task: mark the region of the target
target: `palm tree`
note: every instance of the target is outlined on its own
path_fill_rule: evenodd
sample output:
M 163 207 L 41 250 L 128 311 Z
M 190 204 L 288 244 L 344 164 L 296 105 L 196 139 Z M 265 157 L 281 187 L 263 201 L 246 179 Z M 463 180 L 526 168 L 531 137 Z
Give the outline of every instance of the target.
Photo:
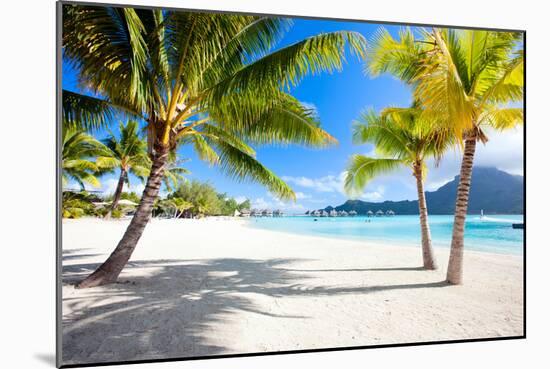
M 148 174 L 150 165 L 150 161 L 147 152 L 147 145 L 146 141 L 140 138 L 138 134 L 139 127 L 137 122 L 133 120 L 129 120 L 125 126 L 122 122 L 119 125 L 119 139 L 112 132 L 107 138 L 103 140 L 103 144 L 107 147 L 109 151 L 105 156 L 101 156 L 96 159 L 96 163 L 99 168 L 104 171 L 108 171 L 119 170 L 119 178 L 112 202 L 106 214 L 106 218 L 110 217 L 112 210 L 116 208 L 123 190 L 124 183 L 130 185 L 129 173 L 143 180 Z
M 62 182 L 63 186 L 67 186 L 70 180 L 74 180 L 84 191 L 86 183 L 99 188 L 100 183 L 97 177 L 97 173 L 99 169 L 94 159 L 95 157 L 106 154 L 107 150 L 105 146 L 93 137 L 82 130 L 77 128 L 69 128 L 64 125 L 62 131 L 61 163 L 62 171 Z
M 509 104 L 523 100 L 524 59 L 520 33 L 506 32 L 440 29 L 429 30 L 423 29 L 417 36 L 409 29 L 402 30 L 397 41 L 384 29 L 380 30 L 369 47 L 368 71 L 374 75 L 389 72 L 412 86 L 414 98 L 422 107 L 425 122 L 437 120 L 442 127 L 451 130 L 463 151 L 463 157 L 458 188 L 447 280 L 451 284 L 462 284 L 462 272 L 465 222 L 474 157 L 477 141 L 487 143 L 488 139 L 485 130 L 489 127 L 498 131 L 509 129 L 523 123 L 523 108 Z
M 351 157 L 345 180 L 345 186 L 346 192 L 356 194 L 364 189 L 368 182 L 378 176 L 395 170 L 403 166 L 410 168 L 416 180 L 421 231 L 423 265 L 425 269 L 433 270 L 437 268 L 436 262 L 432 248 L 430 231 L 428 221 L 428 213 L 423 183 L 427 172 L 426 159 L 431 158 L 440 159 L 443 154 L 454 142 L 453 138 L 449 131 L 441 130 L 435 123 L 429 124 L 421 120 L 422 112 L 418 107 L 414 106 L 410 108 L 390 108 L 383 111 L 382 115 L 378 115 L 372 110 L 362 114 L 360 120 L 355 123 L 353 133 L 353 141 L 357 144 L 371 143 L 375 145 L 376 152 L 381 158 L 356 154 Z
M 437 116 L 453 130 L 456 137 L 460 139 L 464 150 L 458 187 L 450 255 L 447 273 L 447 281 L 452 284 L 462 284 L 463 264 L 464 234 L 473 164 L 477 142 L 488 143 L 486 132 L 488 128 L 499 131 L 513 128 L 523 123 L 523 107 L 511 104 L 523 100 L 523 73 L 524 65 L 523 50 L 520 33 L 505 32 L 461 30 L 462 31 L 433 29 L 426 37 L 433 46 L 432 54 L 423 63 L 424 73 L 419 79 L 414 93 L 426 110 L 426 115 Z
M 314 114 L 290 94 L 289 90 L 307 75 L 339 70 L 343 64 L 346 43 L 359 57 L 364 55 L 365 42 L 360 34 L 345 31 L 321 34 L 273 51 L 276 43 L 289 27 L 289 19 L 266 17 L 95 6 L 63 5 L 63 54 L 78 72 L 80 80 L 95 95 L 64 94 L 63 101 L 64 115 L 74 119 L 85 118 L 88 126 L 103 124 L 113 110 L 146 121 L 148 149 L 152 164 L 141 201 L 124 235 L 111 255 L 97 270 L 80 283 L 78 287 L 89 287 L 114 282 L 131 256 L 151 215 L 153 205 L 160 188 L 168 155 L 179 144 L 192 145 L 201 158 L 219 167 L 231 177 L 241 180 L 247 179 L 258 182 L 283 199 L 295 199 L 292 189 L 257 160 L 250 144 L 303 144 L 311 146 L 325 146 L 336 141 L 320 127 Z M 86 102 L 86 110 L 77 104 L 79 100 Z

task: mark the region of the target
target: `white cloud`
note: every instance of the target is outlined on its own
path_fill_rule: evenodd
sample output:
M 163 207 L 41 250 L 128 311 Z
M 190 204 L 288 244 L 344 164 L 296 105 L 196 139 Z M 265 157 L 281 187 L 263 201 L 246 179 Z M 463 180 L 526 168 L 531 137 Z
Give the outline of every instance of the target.
M 238 196 L 234 198 L 236 202 L 240 204 L 248 199 L 246 198 L 248 197 L 242 196 Z
M 323 177 L 315 178 L 301 177 L 283 176 L 282 179 L 287 182 L 292 183 L 298 186 L 312 189 L 319 192 L 335 192 L 344 193 L 343 189 L 343 185 L 346 172 L 342 172 L 338 175 L 328 175 Z
M 385 190 L 385 186 L 377 186 L 375 190 L 373 191 L 368 192 L 364 192 L 360 197 L 360 199 L 368 201 L 382 201 Z
M 118 178 L 110 178 L 102 182 L 102 185 L 100 190 L 103 194 L 108 195 L 114 194 L 118 183 Z M 130 187 L 125 183 L 123 186 L 123 191 L 128 192 L 134 192 L 140 196 L 144 189 L 145 185 L 138 180 L 130 182 Z
M 291 201 L 289 202 L 285 202 L 279 199 L 271 193 L 267 193 L 267 197 L 259 197 L 253 200 L 251 206 L 256 209 L 273 209 L 271 210 L 279 209 L 283 210 L 287 212 L 304 212 L 306 208 L 302 204 Z
M 305 194 L 302 192 L 295 192 L 296 198 L 296 199 L 300 200 L 301 199 L 307 199 L 311 198 L 311 195 Z

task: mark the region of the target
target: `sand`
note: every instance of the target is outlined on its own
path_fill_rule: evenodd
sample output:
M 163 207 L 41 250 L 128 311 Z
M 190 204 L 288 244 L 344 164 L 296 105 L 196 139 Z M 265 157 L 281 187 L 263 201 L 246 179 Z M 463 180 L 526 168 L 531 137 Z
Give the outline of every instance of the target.
M 246 220 L 151 220 L 130 262 L 122 273 L 117 284 L 76 291 L 72 284 L 89 273 L 109 255 L 127 226 L 128 221 L 82 219 L 63 221 L 63 364 L 137 360 L 311 349 L 523 335 L 523 257 L 466 251 L 464 286 L 451 286 L 444 283 L 448 250 L 436 248 L 439 271 L 422 271 L 420 248 L 304 236 L 256 229 L 247 226 Z

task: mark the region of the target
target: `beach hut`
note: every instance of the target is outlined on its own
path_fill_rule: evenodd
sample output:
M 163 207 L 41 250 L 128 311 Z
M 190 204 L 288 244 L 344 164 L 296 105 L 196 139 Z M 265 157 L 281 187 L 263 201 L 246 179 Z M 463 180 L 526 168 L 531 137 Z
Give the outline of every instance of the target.
M 322 217 L 328 217 L 329 214 L 324 210 L 320 213 L 321 218 Z
M 395 212 L 394 211 L 390 209 L 390 211 L 389 209 L 386 213 L 387 216 L 394 216 L 395 214 Z
M 374 214 L 370 209 L 367 213 L 368 218 L 369 217 L 372 217 Z
M 378 210 L 376 213 L 376 216 L 379 217 L 384 215 L 384 212 L 382 210 Z
M 329 212 L 329 216 L 331 217 L 335 217 L 338 216 L 338 212 L 334 209 L 333 209 Z
M 251 211 L 248 209 L 242 209 L 240 212 L 240 216 L 243 217 L 250 217 L 251 215 Z
M 356 216 L 357 214 L 358 213 L 354 210 L 353 210 L 349 212 L 349 215 L 352 216 Z

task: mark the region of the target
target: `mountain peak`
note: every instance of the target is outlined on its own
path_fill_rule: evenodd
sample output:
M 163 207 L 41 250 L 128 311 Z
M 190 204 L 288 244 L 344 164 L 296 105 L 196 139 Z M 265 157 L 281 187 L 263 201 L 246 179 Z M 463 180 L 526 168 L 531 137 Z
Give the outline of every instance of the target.
M 486 214 L 522 214 L 524 210 L 523 204 L 524 198 L 523 177 L 505 172 L 493 167 L 477 166 L 473 168 L 468 210 L 469 214 L 477 214 L 483 209 Z M 400 201 L 368 202 L 360 200 L 347 200 L 344 204 L 334 207 L 330 206 L 325 209 L 332 209 L 349 211 L 354 210 L 361 215 L 365 214 L 369 211 L 375 212 L 379 210 L 385 211 L 392 210 L 399 214 L 418 214 L 418 205 L 416 200 L 412 201 L 406 200 Z M 453 214 L 456 200 L 456 193 L 460 176 L 458 174 L 453 180 L 445 184 L 435 191 L 426 193 L 426 198 L 429 214 Z

